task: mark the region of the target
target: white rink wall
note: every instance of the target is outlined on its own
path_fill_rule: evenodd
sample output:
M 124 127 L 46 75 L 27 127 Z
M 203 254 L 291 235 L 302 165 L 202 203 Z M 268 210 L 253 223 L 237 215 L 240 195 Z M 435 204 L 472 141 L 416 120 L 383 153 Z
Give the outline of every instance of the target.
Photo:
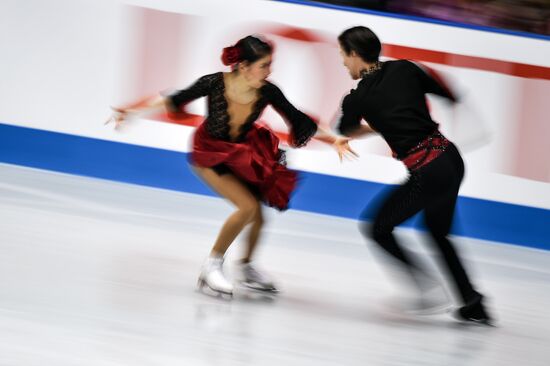
M 323 124 L 330 124 L 338 108 L 340 99 L 353 85 L 339 59 L 335 37 L 344 29 L 356 25 L 370 26 L 386 45 L 411 48 L 459 57 L 482 58 L 503 72 L 436 62 L 425 63 L 443 73 L 465 101 L 454 110 L 436 98 L 430 99 L 435 119 L 441 123 L 442 129 L 464 151 L 468 172 L 460 195 L 529 206 L 550 209 L 550 165 L 548 161 L 550 145 L 544 143 L 550 136 L 548 96 L 550 92 L 549 69 L 550 41 L 380 16 L 277 2 L 249 0 L 95 1 L 78 0 L 26 1 L 4 0 L 0 6 L 0 43 L 3 49 L 1 74 L 0 123 L 182 152 L 188 151 L 189 126 L 159 122 L 152 118 L 135 121 L 118 133 L 102 125 L 109 112 L 109 105 L 126 102 L 161 90 L 185 87 L 203 74 L 224 70 L 219 58 L 222 49 L 248 33 L 262 33 L 276 44 L 276 51 L 272 79 L 299 108 L 318 117 Z M 404 177 L 405 169 L 390 158 L 388 149 L 379 137 L 353 143 L 362 156 L 359 162 L 339 164 L 334 153 L 324 146 L 314 144 L 306 149 L 291 152 L 289 159 L 292 166 L 301 170 L 382 183 L 396 183 Z M 519 64 L 537 67 L 528 77 L 513 76 L 506 68 Z M 274 129 L 284 131 L 284 124 L 273 111 L 268 110 L 263 117 Z M 193 104 L 191 111 L 204 114 L 204 100 Z M 300 31 L 310 40 L 297 40 Z

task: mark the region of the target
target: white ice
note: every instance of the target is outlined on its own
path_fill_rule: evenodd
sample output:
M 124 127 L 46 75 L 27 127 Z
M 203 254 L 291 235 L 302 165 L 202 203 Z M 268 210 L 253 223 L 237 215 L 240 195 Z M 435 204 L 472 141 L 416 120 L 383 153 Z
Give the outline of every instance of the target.
M 498 320 L 496 329 L 461 325 L 447 314 L 430 317 L 410 317 L 386 311 L 384 304 L 396 288 L 381 269 L 382 264 L 367 247 L 353 220 L 293 211 L 280 214 L 268 210 L 266 231 L 258 255 L 259 265 L 277 279 L 281 292 L 274 300 L 241 292 L 231 301 L 205 295 L 194 290 L 198 271 L 231 207 L 221 199 L 0 164 L 0 366 L 223 365 L 432 365 L 436 366 L 469 365 L 550 365 L 550 252 L 463 238 L 454 238 L 477 286 L 489 296 L 489 305 Z M 399 230 L 399 236 L 418 251 L 419 234 L 410 230 Z M 229 254 L 228 264 L 239 256 L 242 246 L 240 238 Z

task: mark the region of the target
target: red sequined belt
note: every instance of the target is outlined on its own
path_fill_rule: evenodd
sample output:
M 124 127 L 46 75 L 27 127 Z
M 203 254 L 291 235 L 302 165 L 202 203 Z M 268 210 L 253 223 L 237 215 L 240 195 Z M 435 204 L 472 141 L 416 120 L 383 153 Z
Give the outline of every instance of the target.
M 393 154 L 394 158 L 397 158 L 403 162 L 410 171 L 414 171 L 428 164 L 444 152 L 450 143 L 437 129 L 436 131 L 407 152 L 405 156 L 399 158 L 396 153 Z

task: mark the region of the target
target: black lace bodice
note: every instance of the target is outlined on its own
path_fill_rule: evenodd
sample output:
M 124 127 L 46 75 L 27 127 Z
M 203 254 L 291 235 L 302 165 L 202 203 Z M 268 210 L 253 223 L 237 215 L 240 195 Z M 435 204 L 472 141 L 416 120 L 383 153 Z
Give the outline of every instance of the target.
M 213 137 L 226 141 L 231 141 L 230 135 L 229 116 L 227 111 L 228 105 L 225 95 L 225 86 L 223 72 L 206 75 L 200 78 L 191 87 L 179 91 L 167 97 L 168 107 L 174 110 L 181 110 L 187 103 L 204 96 L 208 96 L 208 115 L 205 121 L 207 131 Z M 291 146 L 300 147 L 306 144 L 317 131 L 317 126 L 312 119 L 292 105 L 277 86 L 268 81 L 260 90 L 260 94 L 253 106 L 252 111 L 240 128 L 240 132 L 235 142 L 242 141 L 246 135 L 267 105 L 271 105 L 277 112 L 281 114 L 291 131 Z

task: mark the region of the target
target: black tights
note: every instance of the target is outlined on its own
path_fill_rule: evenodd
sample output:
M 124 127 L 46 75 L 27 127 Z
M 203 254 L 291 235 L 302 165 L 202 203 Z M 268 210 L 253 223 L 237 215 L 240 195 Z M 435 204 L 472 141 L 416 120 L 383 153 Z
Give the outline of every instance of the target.
M 364 233 L 372 238 L 387 252 L 405 266 L 413 278 L 420 287 L 419 278 L 423 276 L 424 271 L 398 244 L 393 234 L 394 228 L 423 209 L 425 223 L 434 242 L 441 255 L 459 293 L 465 303 L 473 301 L 480 296 L 474 289 L 462 264 L 452 244 L 447 237 L 451 227 L 459 188 L 464 174 L 464 165 L 461 157 L 455 146 L 451 144 L 444 153 L 427 165 L 412 173 L 407 182 L 394 190 L 381 206 L 370 230 L 363 224 Z

